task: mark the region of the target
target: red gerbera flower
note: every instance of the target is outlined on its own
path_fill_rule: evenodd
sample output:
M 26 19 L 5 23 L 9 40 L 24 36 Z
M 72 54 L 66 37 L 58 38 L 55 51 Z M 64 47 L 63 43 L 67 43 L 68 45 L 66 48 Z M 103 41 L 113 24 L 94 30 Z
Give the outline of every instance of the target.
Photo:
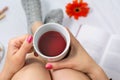
M 75 16 L 74 17 L 77 21 L 78 19 L 78 18 L 82 16 L 85 17 L 86 17 L 89 12 L 89 8 L 87 3 L 85 2 L 82 1 L 84 0 L 79 1 L 81 0 L 73 0 L 73 2 L 72 3 L 68 3 L 66 7 L 66 12 L 69 17 Z

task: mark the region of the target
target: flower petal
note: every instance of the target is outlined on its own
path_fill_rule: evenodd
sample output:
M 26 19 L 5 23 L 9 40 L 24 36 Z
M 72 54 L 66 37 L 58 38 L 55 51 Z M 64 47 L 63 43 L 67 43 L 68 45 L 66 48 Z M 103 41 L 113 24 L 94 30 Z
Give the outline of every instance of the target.
M 80 3 L 78 0 L 73 0 L 73 2 L 72 3 L 68 3 L 66 6 L 66 12 L 69 17 L 73 17 L 72 16 L 77 20 L 80 18 L 78 17 L 82 17 L 80 16 L 86 17 L 89 12 L 89 8 L 87 3 L 86 2 L 82 2 L 84 1 L 82 0 L 81 1 Z

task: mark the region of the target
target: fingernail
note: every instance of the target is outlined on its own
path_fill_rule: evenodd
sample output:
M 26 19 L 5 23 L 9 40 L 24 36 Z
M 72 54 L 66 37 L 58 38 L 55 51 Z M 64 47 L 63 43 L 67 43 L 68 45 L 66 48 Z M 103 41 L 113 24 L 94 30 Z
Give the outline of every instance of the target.
M 34 56 L 38 57 L 38 54 L 35 52 L 34 51 Z
M 53 68 L 54 67 L 50 64 L 46 64 L 45 68 L 46 66 L 46 70 L 47 68 L 49 70 Z
M 31 35 L 27 38 L 27 42 L 30 43 L 32 42 L 33 38 L 33 36 Z

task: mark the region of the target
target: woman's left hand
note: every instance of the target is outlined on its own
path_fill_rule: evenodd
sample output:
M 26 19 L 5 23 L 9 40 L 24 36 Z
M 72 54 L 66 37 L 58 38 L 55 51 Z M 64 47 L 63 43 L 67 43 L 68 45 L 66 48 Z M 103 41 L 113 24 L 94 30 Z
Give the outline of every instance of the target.
M 24 66 L 25 62 L 26 54 L 30 52 L 32 47 L 32 43 L 33 37 L 30 35 L 25 35 L 21 36 L 17 38 L 11 39 L 8 44 L 8 49 L 6 59 L 5 64 L 3 68 L 2 74 L 1 74 L 4 79 L 4 80 L 9 80 L 11 76 L 12 76 Z M 6 76 L 6 79 L 5 78 Z

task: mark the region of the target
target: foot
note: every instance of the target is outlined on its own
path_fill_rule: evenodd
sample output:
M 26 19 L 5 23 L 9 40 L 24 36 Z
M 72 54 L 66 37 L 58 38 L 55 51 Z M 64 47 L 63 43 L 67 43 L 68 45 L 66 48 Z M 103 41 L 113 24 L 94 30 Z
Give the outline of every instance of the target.
M 21 3 L 22 1 L 22 5 L 26 14 L 27 22 L 28 26 L 27 30 L 28 28 L 28 33 L 32 34 L 31 28 L 33 23 L 36 22 L 42 22 L 42 17 L 41 8 L 41 4 L 40 0 L 22 0 Z
M 62 24 L 63 18 L 63 13 L 62 9 L 56 9 L 51 11 L 46 15 L 44 23 L 51 23 L 52 22 Z

